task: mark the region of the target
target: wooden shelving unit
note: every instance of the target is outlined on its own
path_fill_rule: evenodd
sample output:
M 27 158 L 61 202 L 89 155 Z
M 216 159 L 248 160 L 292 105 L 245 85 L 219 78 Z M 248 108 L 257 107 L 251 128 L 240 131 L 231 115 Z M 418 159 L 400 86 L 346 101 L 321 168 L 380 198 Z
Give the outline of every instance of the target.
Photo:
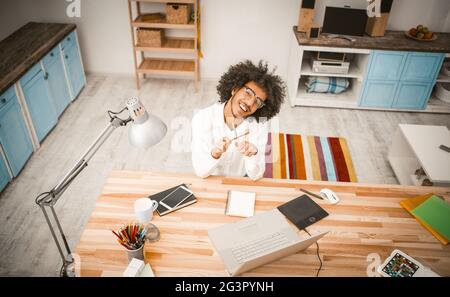
M 145 79 L 147 74 L 164 75 L 172 75 L 176 77 L 182 76 L 191 77 L 195 83 L 195 89 L 198 90 L 199 86 L 199 57 L 197 45 L 199 36 L 197 31 L 198 21 L 198 0 L 128 0 L 130 26 L 132 35 L 134 64 L 135 68 L 136 83 L 138 90 L 140 87 L 141 74 Z M 142 19 L 141 3 L 168 3 L 189 4 L 193 6 L 194 20 L 187 24 L 172 24 L 168 23 L 164 20 L 157 22 L 146 21 Z M 138 43 L 136 29 L 140 28 L 153 28 L 173 30 L 189 30 L 195 33 L 193 37 L 182 37 L 166 36 L 166 37 L 161 47 L 149 47 Z M 160 57 L 156 58 L 152 57 L 146 57 L 144 52 L 152 52 L 160 55 L 169 54 L 170 58 Z M 173 58 L 173 54 L 183 54 L 191 57 Z M 133 5 L 135 5 L 135 9 L 133 14 Z

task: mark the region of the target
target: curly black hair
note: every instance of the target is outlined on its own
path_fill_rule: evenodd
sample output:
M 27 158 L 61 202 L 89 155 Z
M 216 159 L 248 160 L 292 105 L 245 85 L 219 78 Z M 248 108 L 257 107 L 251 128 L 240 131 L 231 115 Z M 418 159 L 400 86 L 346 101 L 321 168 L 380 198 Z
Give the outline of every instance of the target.
M 286 90 L 285 84 L 279 76 L 273 74 L 275 70 L 269 72 L 267 62 L 260 60 L 257 66 L 253 64 L 250 60 L 246 60 L 235 65 L 230 66 L 226 73 L 223 74 L 217 87 L 217 90 L 220 97 L 219 102 L 223 103 L 227 101 L 231 98 L 233 89 L 240 89 L 248 82 L 253 81 L 261 88 L 263 89 L 267 96 L 264 106 L 251 115 L 259 122 L 260 118 L 270 119 L 279 113 L 281 105 L 284 101 Z

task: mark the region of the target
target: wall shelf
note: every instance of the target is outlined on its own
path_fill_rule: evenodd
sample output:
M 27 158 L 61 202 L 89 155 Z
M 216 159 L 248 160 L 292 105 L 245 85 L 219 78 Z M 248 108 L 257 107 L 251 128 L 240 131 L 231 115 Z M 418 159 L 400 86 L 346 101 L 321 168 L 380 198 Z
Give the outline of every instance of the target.
M 140 89 L 141 75 L 144 79 L 149 75 L 155 75 L 174 76 L 175 79 L 181 76 L 187 76 L 194 80 L 196 92 L 199 88 L 199 74 L 198 31 L 198 0 L 128 0 L 129 16 L 133 47 L 133 54 L 137 89 Z M 143 12 L 141 8 L 141 3 L 146 3 L 146 9 L 149 5 L 157 3 L 188 4 L 194 13 L 194 19 L 187 24 L 175 24 L 167 23 L 165 19 L 156 22 L 151 20 L 143 20 Z M 163 29 L 165 37 L 161 47 L 146 46 L 140 43 L 137 39 L 137 28 L 148 28 Z M 189 37 L 176 37 L 167 35 L 185 35 L 173 31 L 182 30 L 191 31 L 192 35 L 188 34 Z M 158 58 L 150 57 L 146 56 L 146 53 L 158 53 Z M 183 54 L 182 58 L 173 57 L 177 54 Z M 166 34 L 166 30 L 170 30 L 171 34 Z
M 165 75 L 169 74 L 184 75 L 188 74 L 191 75 L 195 75 L 195 60 L 172 59 L 164 58 L 165 59 L 153 58 L 145 58 L 141 63 L 137 69 L 138 73 L 145 74 L 161 74 Z
M 136 44 L 135 49 L 137 51 L 144 51 L 163 52 L 186 53 L 195 54 L 196 50 L 195 49 L 195 39 L 191 38 L 182 38 L 166 37 L 166 40 L 163 42 L 162 47 L 151 47 L 143 45 Z
M 152 28 L 173 29 L 179 29 L 192 30 L 196 28 L 196 26 L 193 21 L 188 24 L 172 24 L 168 23 L 163 20 L 159 22 L 143 21 L 139 15 L 131 24 L 135 27 L 148 28 Z
M 339 77 L 356 78 L 362 81 L 363 75 L 362 71 L 357 67 L 359 66 L 352 65 L 350 66 L 349 71 L 347 74 L 327 73 L 319 73 L 313 72 L 313 71 L 310 64 L 308 63 L 303 63 L 302 66 L 300 74 L 303 76 L 318 76 L 331 77 L 329 76 L 335 77 Z

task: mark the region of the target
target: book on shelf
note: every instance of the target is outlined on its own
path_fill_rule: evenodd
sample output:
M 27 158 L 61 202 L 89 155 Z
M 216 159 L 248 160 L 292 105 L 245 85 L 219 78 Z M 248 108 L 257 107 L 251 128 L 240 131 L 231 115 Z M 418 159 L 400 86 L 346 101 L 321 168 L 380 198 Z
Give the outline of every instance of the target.
M 159 204 L 157 210 L 156 210 L 159 215 L 162 216 L 177 210 L 183 208 L 196 202 L 197 202 L 197 200 L 193 193 L 192 195 L 191 195 L 182 202 L 177 206 L 171 209 L 169 209 L 159 203 L 160 201 L 166 197 L 171 193 L 177 189 L 178 187 L 183 186 L 186 188 L 188 188 L 185 184 L 181 184 L 176 186 L 155 194 L 148 196 L 149 199 L 156 200 Z

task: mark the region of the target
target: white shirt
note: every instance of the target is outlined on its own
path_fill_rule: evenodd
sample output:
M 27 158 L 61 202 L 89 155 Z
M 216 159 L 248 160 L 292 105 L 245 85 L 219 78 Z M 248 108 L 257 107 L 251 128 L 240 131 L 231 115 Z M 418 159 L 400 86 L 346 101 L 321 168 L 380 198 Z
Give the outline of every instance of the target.
M 230 129 L 224 121 L 224 109 L 225 103 L 216 103 L 197 112 L 194 116 L 192 122 L 192 161 L 195 173 L 200 177 L 205 178 L 210 175 L 231 176 L 244 176 L 246 173 L 251 179 L 256 180 L 263 176 L 265 169 L 265 147 L 267 142 L 268 130 L 268 121 L 257 123 L 253 117 L 246 118 L 236 129 L 236 135 L 242 135 L 248 128 L 249 134 L 231 142 L 226 152 L 218 159 L 214 159 L 211 155 L 211 151 L 215 147 L 215 143 L 224 137 L 231 139 L 235 137 L 235 131 Z M 236 147 L 235 142 L 241 142 L 246 140 L 256 146 L 258 151 L 256 155 L 249 157 L 243 156 Z

